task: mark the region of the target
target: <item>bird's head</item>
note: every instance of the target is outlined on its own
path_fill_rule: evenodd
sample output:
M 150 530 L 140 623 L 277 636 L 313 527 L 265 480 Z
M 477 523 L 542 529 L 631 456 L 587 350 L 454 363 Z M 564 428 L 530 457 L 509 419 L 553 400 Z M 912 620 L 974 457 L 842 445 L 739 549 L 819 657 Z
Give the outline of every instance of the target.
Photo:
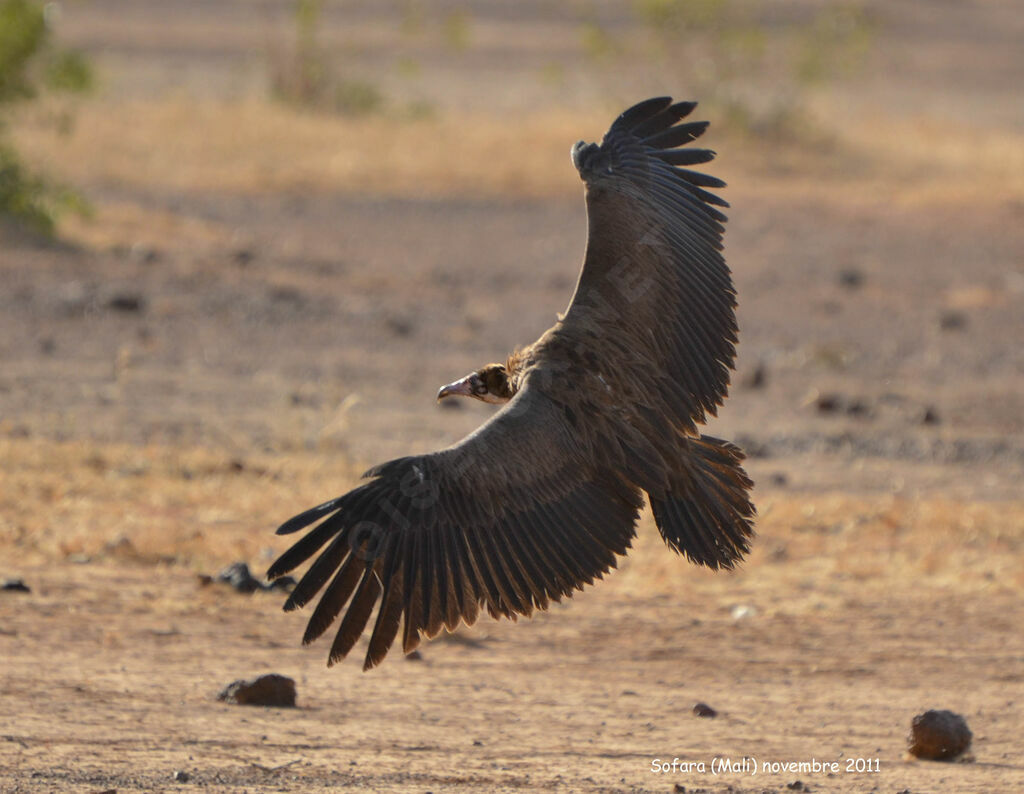
M 437 397 L 439 401 L 450 396 L 462 396 L 471 397 L 488 403 L 501 404 L 510 400 L 514 395 L 514 388 L 508 371 L 505 365 L 496 363 L 487 365 L 459 380 L 442 387 L 439 391 Z

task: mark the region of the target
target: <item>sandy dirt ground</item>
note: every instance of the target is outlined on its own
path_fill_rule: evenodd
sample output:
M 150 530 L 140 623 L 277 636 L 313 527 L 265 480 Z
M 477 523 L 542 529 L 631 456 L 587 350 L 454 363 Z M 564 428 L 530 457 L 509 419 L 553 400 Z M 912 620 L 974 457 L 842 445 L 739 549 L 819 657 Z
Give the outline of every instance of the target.
M 1023 19 L 1011 3 L 866 3 L 876 23 L 865 64 L 804 98 L 818 125 L 802 142 L 718 123 L 714 102 L 705 111 L 731 207 L 726 250 L 740 294 L 741 348 L 732 396 L 710 430 L 747 448 L 759 514 L 757 543 L 743 567 L 725 575 L 695 569 L 666 550 L 646 512 L 633 551 L 607 579 L 548 612 L 516 624 L 481 621 L 363 675 L 355 658 L 326 669 L 327 642 L 302 648 L 303 615 L 281 613 L 280 593 L 241 594 L 199 578 L 242 560 L 260 574 L 286 544 L 272 530 L 293 513 L 347 490 L 370 463 L 451 443 L 490 415 L 486 405 L 436 406 L 436 388 L 542 333 L 568 301 L 585 240 L 585 213 L 568 146 L 598 136 L 620 105 L 657 92 L 687 93 L 686 81 L 641 56 L 631 16 L 614 5 L 448 4 L 436 15 L 368 3 L 326 4 L 323 38 L 359 79 L 374 79 L 388 105 L 359 118 L 285 106 L 268 98 L 267 77 L 291 26 L 287 2 L 159 3 L 100 1 L 65 4 L 58 33 L 93 56 L 102 79 L 96 95 L 64 105 L 22 109 L 10 132 L 32 161 L 82 190 L 95 206 L 92 220 L 68 218 L 52 243 L 0 226 L 0 578 L 21 578 L 31 592 L 0 591 L 0 792 L 524 791 L 739 792 L 1024 792 L 1024 178 Z M 905 748 L 912 717 L 933 707 L 963 714 L 975 736 L 970 752 L 951 764 L 912 759 Z M 296 679 L 297 709 L 240 708 L 215 699 L 225 684 L 271 671 Z M 588 53 L 595 18 L 628 45 L 611 55 Z M 807 13 L 808 3 L 777 3 L 779 18 Z M 69 109 L 74 124 L 59 135 L 52 118 Z M 695 716 L 700 701 L 718 716 Z

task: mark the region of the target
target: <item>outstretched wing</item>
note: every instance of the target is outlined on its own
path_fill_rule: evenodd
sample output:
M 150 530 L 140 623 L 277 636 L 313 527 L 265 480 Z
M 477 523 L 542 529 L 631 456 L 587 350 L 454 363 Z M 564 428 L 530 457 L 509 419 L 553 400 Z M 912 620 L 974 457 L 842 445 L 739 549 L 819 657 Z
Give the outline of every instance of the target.
M 460 443 L 440 452 L 390 461 L 367 472 L 369 481 L 344 495 L 293 518 L 277 530 L 280 535 L 295 532 L 323 519 L 269 568 L 268 577 L 281 576 L 320 552 L 284 605 L 287 611 L 306 605 L 323 589 L 302 641 L 308 644 L 324 633 L 341 612 L 345 611 L 330 651 L 329 665 L 346 656 L 364 631 L 379 601 L 363 669 L 370 669 L 384 658 L 402 623 L 402 649 L 408 654 L 422 638 L 474 622 L 482 608 L 495 617 L 528 615 L 602 576 L 629 547 L 641 503 L 639 493 L 611 470 L 594 465 L 595 456 L 566 424 L 563 410 L 540 391 L 527 386 L 495 416 Z
M 644 399 L 656 415 L 667 417 L 676 428 L 691 434 L 725 399 L 737 340 L 734 287 L 721 252 L 724 215 L 718 208 L 729 204 L 705 189 L 725 186 L 723 181 L 685 167 L 710 161 L 715 155 L 709 149 L 677 148 L 701 136 L 708 122 L 679 122 L 690 114 L 697 103 L 675 103 L 668 97 L 646 100 L 619 115 L 599 145 L 577 143 L 571 157 L 587 187 L 588 241 L 584 264 L 572 300 L 558 331 L 579 349 L 593 350 L 616 365 L 643 367 Z

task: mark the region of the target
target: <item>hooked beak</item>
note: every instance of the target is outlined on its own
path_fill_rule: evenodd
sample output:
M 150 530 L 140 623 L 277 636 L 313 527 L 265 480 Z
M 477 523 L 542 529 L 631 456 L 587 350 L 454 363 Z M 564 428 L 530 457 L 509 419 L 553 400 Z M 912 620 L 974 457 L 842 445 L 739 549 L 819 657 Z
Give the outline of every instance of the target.
M 462 379 L 444 386 L 440 389 L 437 395 L 437 400 L 440 401 L 445 398 L 451 396 L 465 396 L 469 397 L 473 396 L 472 379 L 472 374 Z

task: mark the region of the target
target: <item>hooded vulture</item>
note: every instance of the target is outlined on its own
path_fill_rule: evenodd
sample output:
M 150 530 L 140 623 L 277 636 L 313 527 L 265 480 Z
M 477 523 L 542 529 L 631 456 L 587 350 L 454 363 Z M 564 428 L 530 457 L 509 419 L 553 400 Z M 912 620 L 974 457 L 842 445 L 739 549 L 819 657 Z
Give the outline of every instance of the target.
M 364 670 L 380 663 L 397 637 L 405 654 L 441 631 L 472 624 L 483 610 L 495 618 L 528 616 L 602 577 L 631 546 L 645 493 L 666 545 L 695 563 L 713 568 L 732 568 L 750 548 L 754 511 L 739 448 L 697 430 L 726 398 L 737 338 L 735 290 L 721 251 L 725 201 L 706 189 L 724 187 L 723 181 L 688 168 L 714 159 L 710 149 L 680 148 L 702 135 L 709 123 L 686 121 L 696 104 L 655 97 L 629 108 L 615 120 L 600 144 L 578 142 L 570 156 L 586 188 L 588 239 L 582 269 L 567 311 L 535 343 L 440 389 L 438 400 L 459 395 L 503 405 L 485 424 L 451 447 L 427 454 L 398 458 L 370 469 L 359 487 L 287 520 L 276 532 L 288 535 L 319 522 L 269 567 L 268 577 L 277 578 L 317 555 L 288 598 L 285 611 L 301 608 L 320 594 L 302 642 L 318 639 L 343 612 L 329 655 L 329 665 L 345 657 L 370 624 Z

